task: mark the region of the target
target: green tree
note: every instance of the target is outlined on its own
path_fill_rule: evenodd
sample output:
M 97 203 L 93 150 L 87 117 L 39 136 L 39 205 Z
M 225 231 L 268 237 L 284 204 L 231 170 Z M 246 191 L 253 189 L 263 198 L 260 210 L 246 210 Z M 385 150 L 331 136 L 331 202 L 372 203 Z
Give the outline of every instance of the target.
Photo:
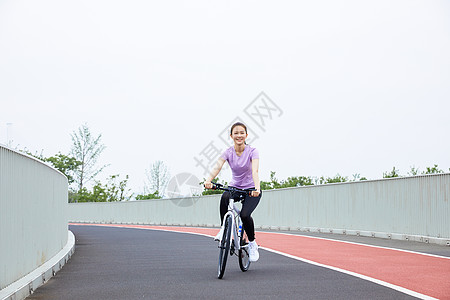
M 93 186 L 92 191 L 90 191 L 85 187 L 84 187 L 71 195 L 72 201 L 68 201 L 71 202 L 106 202 L 106 192 L 104 188 L 100 182 L 98 182 Z
M 276 176 L 276 172 L 271 170 L 270 175 L 270 181 L 260 181 L 261 190 L 266 190 L 282 188 L 303 186 L 314 185 L 312 177 L 300 176 L 293 176 L 289 177 L 285 180 L 283 180 L 279 181 Z
M 96 181 L 96 183 L 93 187 L 91 192 L 85 187 L 73 194 L 73 202 L 105 202 L 128 201 L 132 197 L 131 190 L 127 188 L 129 176 L 127 174 L 125 180 L 120 180 L 118 175 L 111 175 L 107 180 L 107 184 L 103 184 L 99 181 Z
M 395 165 L 392 170 L 393 171 L 388 172 L 384 172 L 383 174 L 383 178 L 392 178 L 399 177 L 399 170 L 395 168 Z
M 147 178 L 147 182 L 145 184 L 144 189 L 144 193 L 151 194 L 157 194 L 162 197 L 164 197 L 166 188 L 170 178 L 170 174 L 166 165 L 163 161 L 158 160 L 151 164 L 150 169 L 146 169 L 145 172 Z
M 299 176 L 296 177 L 294 176 L 290 177 L 289 177 L 285 180 L 281 182 L 281 187 L 283 188 L 290 187 L 294 187 L 305 186 L 314 185 L 313 180 L 311 177 Z
M 271 182 L 264 181 L 260 181 L 260 186 L 261 190 L 268 190 L 273 189 L 272 186 Z
M 276 176 L 276 172 L 272 171 L 270 173 L 270 180 L 271 186 L 274 190 L 275 189 L 281 188 L 281 183 L 279 183 L 277 178 L 274 176 Z
M 82 189 L 77 191 L 69 191 L 68 200 L 69 203 L 90 202 L 92 202 L 87 198 L 90 198 L 90 192 L 85 188 Z
M 140 200 L 157 199 L 161 199 L 161 196 L 158 195 L 158 192 L 154 192 L 156 193 L 142 194 L 140 194 L 136 196 L 136 200 Z
M 81 164 L 81 162 L 72 157 L 59 153 L 53 156 L 43 159 L 47 162 L 50 162 L 53 166 L 55 168 L 64 174 L 68 179 L 68 182 L 70 186 L 74 181 L 74 174 L 78 168 Z
M 362 178 L 361 175 L 358 173 L 352 175 L 353 177 L 354 178 L 350 181 L 362 181 L 367 180 L 367 178 L 363 176 Z
M 127 187 L 129 177 L 130 176 L 126 175 L 124 180 L 120 180 L 119 176 L 121 175 L 117 174 L 116 175 L 112 175 L 108 178 L 107 183 L 105 186 L 106 191 L 107 199 L 108 202 L 119 201 L 129 201 L 132 196 L 131 191 L 132 190 Z
M 324 184 L 337 183 L 346 182 L 348 181 L 348 177 L 341 176 L 340 174 L 337 174 L 333 177 L 326 177 L 322 176 L 318 178 L 315 179 L 315 184 L 319 185 Z
M 280 183 L 276 177 L 276 173 L 275 171 L 271 171 L 270 174 L 270 181 L 260 181 L 260 184 L 261 190 L 267 190 L 280 188 L 282 187 L 282 183 Z
M 444 173 L 444 171 L 440 169 L 439 169 L 437 164 L 436 164 L 432 167 L 426 167 L 426 171 L 422 172 L 422 174 L 435 174 Z
M 96 166 L 97 160 L 106 147 L 101 141 L 102 135 L 94 136 L 91 133 L 89 127 L 85 124 L 84 124 L 78 128 L 78 131 L 72 133 L 71 136 L 73 144 L 71 150 L 72 157 L 73 157 L 82 164 L 74 171 L 74 180 L 78 186 L 78 191 L 82 190 L 86 183 L 95 178 L 107 165 L 99 167 Z
M 417 167 L 416 169 L 413 165 L 412 167 L 411 165 L 410 170 L 408 173 L 408 175 L 412 176 L 416 176 L 417 175 L 419 171 Z
M 337 174 L 333 177 L 328 177 L 326 180 L 326 184 L 333 183 L 337 183 L 346 182 L 350 181 L 348 179 L 348 177 L 341 176 L 340 174 Z

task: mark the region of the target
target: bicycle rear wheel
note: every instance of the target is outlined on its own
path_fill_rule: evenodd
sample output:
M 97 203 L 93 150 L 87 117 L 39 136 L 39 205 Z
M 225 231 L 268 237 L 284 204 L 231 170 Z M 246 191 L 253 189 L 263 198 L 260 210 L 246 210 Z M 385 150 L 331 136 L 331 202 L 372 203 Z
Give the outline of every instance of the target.
M 225 221 L 224 225 L 224 229 L 222 239 L 219 246 L 220 249 L 219 254 L 218 275 L 219 280 L 223 277 L 225 270 L 228 254 L 230 250 L 231 237 L 232 217 L 228 216 Z
M 239 263 L 240 269 L 244 272 L 248 270 L 250 265 L 249 257 L 248 242 L 247 236 L 244 230 L 244 228 L 242 228 L 240 242 L 240 249 L 238 255 L 239 259 Z

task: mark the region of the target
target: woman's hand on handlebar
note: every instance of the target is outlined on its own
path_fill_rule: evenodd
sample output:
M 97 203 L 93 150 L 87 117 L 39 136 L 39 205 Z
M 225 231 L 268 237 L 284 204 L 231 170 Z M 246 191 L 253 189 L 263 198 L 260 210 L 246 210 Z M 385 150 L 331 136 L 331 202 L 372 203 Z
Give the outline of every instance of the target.
M 212 189 L 213 187 L 213 186 L 212 182 L 208 181 L 205 181 L 204 186 L 206 189 Z
M 260 190 L 255 190 L 251 192 L 251 197 L 258 197 L 260 194 Z

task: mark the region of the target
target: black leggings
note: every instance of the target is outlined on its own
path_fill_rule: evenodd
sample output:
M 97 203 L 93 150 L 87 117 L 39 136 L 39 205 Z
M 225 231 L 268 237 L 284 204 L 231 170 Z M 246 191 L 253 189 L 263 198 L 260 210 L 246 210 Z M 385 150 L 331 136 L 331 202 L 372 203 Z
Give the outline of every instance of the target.
M 262 191 L 258 197 L 253 197 L 246 195 L 242 203 L 243 203 L 241 211 L 240 216 L 242 220 L 244 229 L 247 234 L 249 241 L 253 241 L 255 239 L 254 224 L 253 220 L 251 216 L 252 213 L 258 205 L 262 195 Z M 221 223 L 228 210 L 229 199 L 230 197 L 230 192 L 227 191 L 222 194 L 220 206 Z M 238 197 L 236 197 L 234 202 L 237 202 Z

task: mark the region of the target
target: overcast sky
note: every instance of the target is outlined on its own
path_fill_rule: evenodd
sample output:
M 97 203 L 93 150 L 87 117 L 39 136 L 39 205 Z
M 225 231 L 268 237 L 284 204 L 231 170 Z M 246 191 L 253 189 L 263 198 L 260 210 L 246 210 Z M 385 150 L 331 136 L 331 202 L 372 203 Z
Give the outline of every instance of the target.
M 71 145 L 70 133 L 86 122 L 94 134 L 101 134 L 106 148 L 99 163 L 111 164 L 103 173 L 103 177 L 113 174 L 130 175 L 130 185 L 135 193 L 142 192 L 146 169 L 156 160 L 165 161 L 172 175 L 188 171 L 201 179 L 206 176 L 194 158 L 207 160 L 204 152 L 228 147 L 219 136 L 238 117 L 248 124 L 252 146 L 259 148 L 261 180 L 268 180 L 270 171 L 276 171 L 279 180 L 291 176 L 350 176 L 356 173 L 371 179 L 380 178 L 395 165 L 405 175 L 412 165 L 420 169 L 437 164 L 448 172 L 450 165 L 450 1 L 144 1 L 0 1 L 0 143 L 6 144 L 9 135 L 11 147 L 26 148 L 51 156 L 58 152 L 69 153 Z M 229 169 L 219 176 L 229 178 Z

